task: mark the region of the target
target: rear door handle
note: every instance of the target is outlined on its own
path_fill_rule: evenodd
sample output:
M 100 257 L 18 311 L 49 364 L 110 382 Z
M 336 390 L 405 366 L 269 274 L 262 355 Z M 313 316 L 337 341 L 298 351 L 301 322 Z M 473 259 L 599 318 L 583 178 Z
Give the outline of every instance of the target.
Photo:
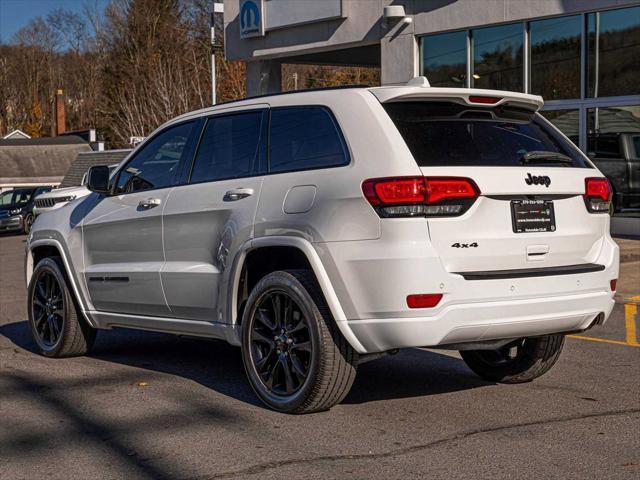
M 139 208 L 142 209 L 147 210 L 158 206 L 161 204 L 161 200 L 158 198 L 148 198 L 148 199 L 140 201 L 138 205 Z
M 233 189 L 226 192 L 224 196 L 224 201 L 236 201 L 247 197 L 253 195 L 254 191 L 252 188 L 236 188 L 238 189 Z

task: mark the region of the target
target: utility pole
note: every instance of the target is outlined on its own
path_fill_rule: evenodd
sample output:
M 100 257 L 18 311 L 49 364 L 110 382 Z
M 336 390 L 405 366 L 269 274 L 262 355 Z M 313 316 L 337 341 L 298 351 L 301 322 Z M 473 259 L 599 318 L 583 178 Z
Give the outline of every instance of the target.
M 213 3 L 214 9 L 210 16 L 210 25 L 211 47 L 211 77 L 212 99 L 212 105 L 216 105 L 216 49 L 220 47 L 220 45 L 216 43 L 215 32 L 215 13 L 224 13 L 224 4 L 215 2 L 217 3 Z

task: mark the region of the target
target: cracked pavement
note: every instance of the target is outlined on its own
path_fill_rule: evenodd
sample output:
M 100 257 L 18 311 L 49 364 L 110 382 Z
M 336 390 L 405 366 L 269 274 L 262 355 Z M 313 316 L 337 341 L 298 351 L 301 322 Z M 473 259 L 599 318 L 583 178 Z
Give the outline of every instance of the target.
M 527 385 L 498 385 L 483 381 L 470 372 L 456 353 L 414 349 L 362 365 L 352 391 L 342 404 L 325 413 L 303 416 L 286 416 L 265 409 L 256 399 L 244 375 L 239 350 L 220 342 L 179 338 L 169 335 L 120 330 L 100 332 L 94 353 L 87 357 L 61 360 L 46 359 L 35 354 L 26 326 L 25 291 L 22 269 L 24 236 L 0 235 L 0 479 L 165 478 L 169 479 L 372 478 L 636 478 L 640 477 L 640 347 L 568 338 L 560 361 L 548 374 Z M 625 308 L 621 302 L 607 324 L 586 334 L 620 342 L 625 339 Z M 635 275 L 631 283 L 619 280 L 630 294 L 640 295 Z

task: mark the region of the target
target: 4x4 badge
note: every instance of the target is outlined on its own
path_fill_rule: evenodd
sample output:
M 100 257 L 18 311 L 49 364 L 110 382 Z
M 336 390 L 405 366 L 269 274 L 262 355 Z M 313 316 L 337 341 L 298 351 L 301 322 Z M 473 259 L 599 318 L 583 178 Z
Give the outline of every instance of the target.
M 525 177 L 525 182 L 529 185 L 544 185 L 548 188 L 550 186 L 551 180 L 549 176 L 533 176 L 529 173 L 528 172 L 526 179 Z

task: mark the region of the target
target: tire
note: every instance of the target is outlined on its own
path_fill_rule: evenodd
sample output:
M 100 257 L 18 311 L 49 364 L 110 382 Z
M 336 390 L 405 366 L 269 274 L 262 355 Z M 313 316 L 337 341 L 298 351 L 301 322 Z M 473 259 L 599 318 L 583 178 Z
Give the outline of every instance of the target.
M 89 326 L 78 309 L 72 293 L 69 288 L 67 279 L 61 259 L 57 257 L 51 257 L 40 260 L 35 268 L 28 287 L 28 314 L 31 333 L 40 353 L 45 356 L 56 358 L 80 356 L 90 352 L 96 337 L 96 330 Z
M 24 218 L 23 223 L 23 231 L 25 234 L 29 234 L 31 230 L 32 225 L 35 219 L 34 215 L 32 213 L 28 213 Z
M 564 335 L 549 335 L 546 336 L 521 339 L 498 350 L 474 350 L 460 351 L 461 356 L 470 369 L 479 376 L 489 381 L 510 384 L 529 382 L 549 371 L 559 358 L 565 339 Z
M 257 396 L 269 407 L 283 413 L 301 414 L 327 410 L 341 401 L 349 391 L 355 378 L 358 355 L 344 338 L 335 323 L 313 274 L 307 270 L 274 271 L 261 279 L 251 292 L 247 301 L 242 320 L 242 357 L 248 379 Z

